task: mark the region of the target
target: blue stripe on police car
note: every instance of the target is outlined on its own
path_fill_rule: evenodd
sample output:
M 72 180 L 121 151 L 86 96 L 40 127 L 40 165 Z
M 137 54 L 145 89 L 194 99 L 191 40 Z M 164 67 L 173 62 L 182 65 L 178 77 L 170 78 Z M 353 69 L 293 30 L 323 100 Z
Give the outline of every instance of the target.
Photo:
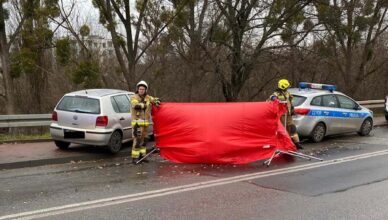
M 318 116 L 327 117 L 346 118 L 364 118 L 371 115 L 369 113 L 361 112 L 347 112 L 337 111 L 319 110 L 310 110 L 307 116 Z

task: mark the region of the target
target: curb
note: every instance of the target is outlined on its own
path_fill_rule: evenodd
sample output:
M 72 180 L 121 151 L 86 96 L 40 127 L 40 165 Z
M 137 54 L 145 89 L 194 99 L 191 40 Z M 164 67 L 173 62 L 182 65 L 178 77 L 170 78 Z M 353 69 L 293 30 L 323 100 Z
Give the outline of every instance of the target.
M 48 139 L 35 139 L 19 140 L 14 140 L 0 141 L 0 144 L 9 144 L 16 143 L 14 144 L 23 143 L 32 143 L 47 142 L 52 141 L 52 139 L 50 138 Z
M 129 151 L 123 151 L 113 155 L 111 154 L 84 155 L 55 158 L 51 158 L 32 160 L 13 162 L 0 164 L 0 170 L 7 169 L 16 169 L 20 168 L 33 167 L 45 165 L 49 165 L 62 164 L 69 163 L 73 161 L 75 162 L 82 161 L 88 161 L 106 159 L 126 157 L 127 157 L 131 156 Z

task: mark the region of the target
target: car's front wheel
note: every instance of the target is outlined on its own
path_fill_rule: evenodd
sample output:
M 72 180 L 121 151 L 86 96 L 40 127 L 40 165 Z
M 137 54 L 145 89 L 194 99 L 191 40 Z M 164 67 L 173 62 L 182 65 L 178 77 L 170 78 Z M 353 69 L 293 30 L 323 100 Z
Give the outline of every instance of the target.
M 111 136 L 108 147 L 110 152 L 113 153 L 115 153 L 119 152 L 122 146 L 122 136 L 120 132 L 118 131 L 114 131 Z
M 372 118 L 368 118 L 366 119 L 365 119 L 361 126 L 359 132 L 358 130 L 358 134 L 361 136 L 364 136 L 369 135 L 369 134 L 371 131 L 373 127 L 373 123 L 371 119 Z
M 388 121 L 388 113 L 386 113 L 385 116 L 386 121 Z
M 68 148 L 70 144 L 69 142 L 58 141 L 54 141 L 56 146 L 60 149 L 64 150 L 68 149 Z
M 318 123 L 314 128 L 312 132 L 310 137 L 313 142 L 317 143 L 322 141 L 325 136 L 326 132 L 326 128 L 324 124 L 322 123 Z

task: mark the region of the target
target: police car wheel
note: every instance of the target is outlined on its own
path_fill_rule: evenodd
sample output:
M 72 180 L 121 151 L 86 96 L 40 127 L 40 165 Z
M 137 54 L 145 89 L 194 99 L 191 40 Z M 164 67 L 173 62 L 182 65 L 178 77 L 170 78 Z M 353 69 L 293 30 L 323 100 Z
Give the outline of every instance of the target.
M 122 146 L 122 136 L 120 132 L 116 130 L 116 131 L 113 132 L 110 139 L 108 147 L 110 152 L 112 153 L 116 153 L 119 152 Z
M 318 143 L 316 142 L 321 142 L 325 136 L 326 132 L 326 128 L 324 124 L 322 123 L 318 123 L 314 128 L 311 134 L 311 137 L 310 137 L 313 142 Z
M 360 136 L 364 136 L 369 135 L 370 131 L 371 132 L 373 125 L 372 120 L 370 118 L 366 118 L 368 119 L 365 119 L 361 126 L 361 127 L 358 133 Z
M 387 122 L 388 120 L 388 114 L 385 114 L 385 118 Z

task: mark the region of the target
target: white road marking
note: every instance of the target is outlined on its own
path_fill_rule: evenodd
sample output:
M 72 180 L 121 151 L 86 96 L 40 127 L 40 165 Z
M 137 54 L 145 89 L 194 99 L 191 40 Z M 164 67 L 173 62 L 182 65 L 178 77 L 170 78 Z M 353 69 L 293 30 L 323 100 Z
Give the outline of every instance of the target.
M 295 166 L 281 169 L 242 175 L 214 180 L 201 182 L 179 186 L 139 193 L 125 195 L 123 196 L 114 197 L 66 205 L 31 211 L 8 215 L 0 216 L 0 220 L 19 219 L 33 219 L 57 215 L 79 211 L 96 208 L 114 205 L 163 196 L 212 187 L 261 178 L 277 175 L 290 173 L 312 169 L 332 165 L 373 157 L 386 155 L 388 154 L 388 150 L 383 150 L 374 152 L 325 161 Z

